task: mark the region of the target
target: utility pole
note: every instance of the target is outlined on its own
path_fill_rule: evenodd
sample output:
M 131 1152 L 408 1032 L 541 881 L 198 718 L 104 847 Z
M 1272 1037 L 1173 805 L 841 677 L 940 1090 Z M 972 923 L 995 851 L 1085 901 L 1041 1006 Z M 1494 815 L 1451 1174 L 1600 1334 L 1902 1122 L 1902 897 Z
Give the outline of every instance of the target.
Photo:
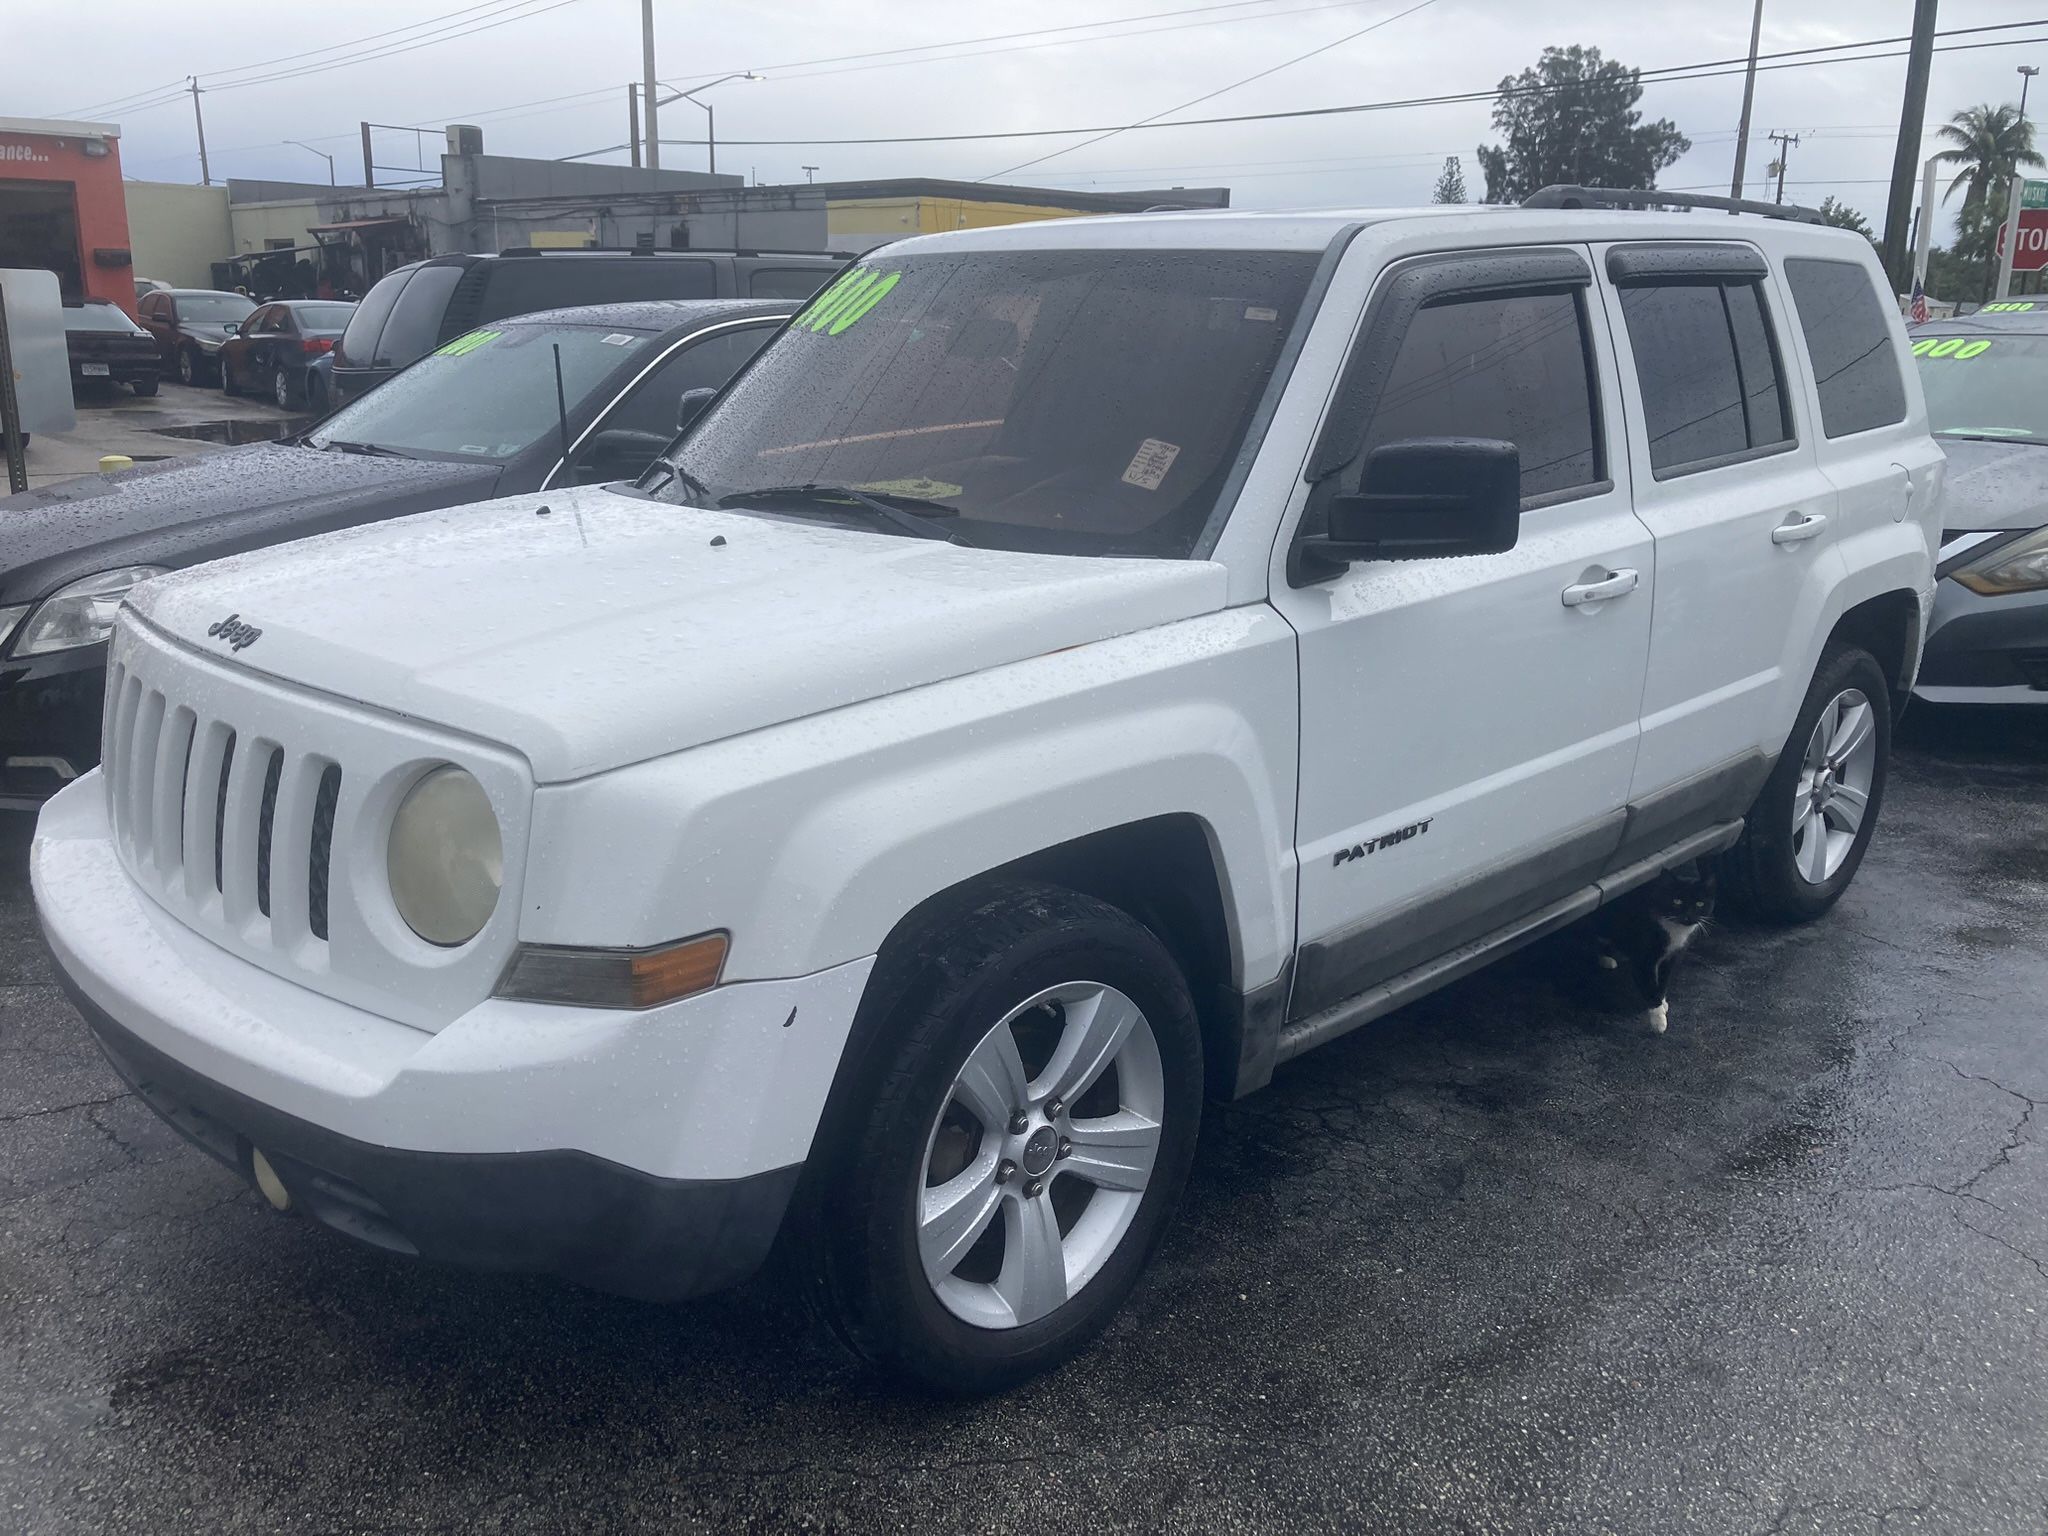
M 2010 297 L 2023 203 L 2024 181 L 2016 150 L 2009 176 L 2008 209 L 1996 291 L 1996 298 L 2002 301 Z M 2019 106 L 2018 131 L 2023 138 L 2026 128 L 2026 101 L 2031 78 L 2040 72 L 2036 66 L 2022 65 L 2017 68 L 2022 77 L 2022 93 Z
M 1776 161 L 1778 180 L 1774 202 L 1782 204 L 1789 157 L 1789 149 L 1798 145 L 1801 140 L 1797 134 L 1773 132 L 1767 136 L 1770 141 L 1781 146 Z
M 638 83 L 628 83 L 629 116 L 629 142 L 632 167 L 639 168 L 642 163 L 642 152 L 640 132 L 639 89 Z
M 660 158 L 658 120 L 658 90 L 656 78 L 654 27 L 654 0 L 641 0 L 643 71 L 642 92 L 644 127 L 644 160 L 647 168 L 660 169 Z
M 1883 263 L 1894 288 L 1905 286 L 1910 275 L 1907 269 L 1907 240 L 1915 171 L 1920 161 L 1920 142 L 1925 112 L 1939 0 L 1915 0 L 1913 29 L 1883 232 Z
M 1753 102 L 1764 0 L 1755 0 L 1747 65 L 1731 183 L 1731 197 L 1739 200 L 1743 197 L 1746 163 L 1747 142 L 1750 136 Z
M 371 125 L 364 120 L 360 125 L 363 166 L 363 185 L 367 188 L 374 188 L 375 182 L 372 149 L 372 138 Z
M 815 173 L 821 167 L 814 165 L 804 165 L 800 167 L 806 175 L 807 184 L 814 184 L 815 180 Z
M 211 185 L 200 100 L 201 91 L 197 84 L 196 76 L 188 76 L 189 86 L 192 97 L 197 134 L 198 150 L 202 173 L 202 183 L 207 186 Z

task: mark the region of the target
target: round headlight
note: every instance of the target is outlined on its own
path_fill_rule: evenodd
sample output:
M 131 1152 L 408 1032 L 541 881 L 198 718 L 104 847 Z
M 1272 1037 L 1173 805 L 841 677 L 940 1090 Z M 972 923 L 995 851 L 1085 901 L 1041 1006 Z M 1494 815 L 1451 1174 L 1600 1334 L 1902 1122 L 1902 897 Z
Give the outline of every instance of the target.
M 470 773 L 451 765 L 431 770 L 405 795 L 391 826 L 387 858 L 391 895 L 402 918 L 424 941 L 444 947 L 460 946 L 475 936 L 490 919 L 499 898 L 503 869 L 501 833 L 485 789 Z

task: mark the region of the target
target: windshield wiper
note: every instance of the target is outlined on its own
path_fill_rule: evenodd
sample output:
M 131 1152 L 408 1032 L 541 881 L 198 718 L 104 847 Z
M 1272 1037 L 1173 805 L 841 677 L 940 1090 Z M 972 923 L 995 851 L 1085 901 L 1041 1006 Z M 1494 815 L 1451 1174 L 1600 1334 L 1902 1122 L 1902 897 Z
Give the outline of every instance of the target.
M 323 443 L 314 445 L 328 450 L 365 455 L 407 458 L 411 456 L 393 448 L 377 444 L 328 439 Z
M 829 510 L 844 513 L 863 511 L 915 537 L 942 540 L 967 546 L 968 541 L 940 520 L 959 517 L 958 509 L 939 502 L 895 493 L 869 493 L 849 486 L 815 483 L 742 490 L 720 498 L 716 504 L 722 508 L 772 500 L 806 500 L 818 503 L 840 503 Z

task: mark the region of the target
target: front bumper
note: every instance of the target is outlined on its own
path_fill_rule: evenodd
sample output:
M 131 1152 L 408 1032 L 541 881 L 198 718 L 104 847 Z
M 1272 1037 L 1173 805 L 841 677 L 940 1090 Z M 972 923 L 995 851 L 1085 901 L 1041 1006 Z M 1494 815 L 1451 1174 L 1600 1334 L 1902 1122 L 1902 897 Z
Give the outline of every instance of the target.
M 105 643 L 30 658 L 0 659 L 0 809 L 30 809 L 98 764 L 107 652 Z
M 1935 609 L 1914 696 L 1929 703 L 2001 703 L 2048 704 L 2048 591 L 1983 597 L 1951 578 L 1937 583 Z
M 361 1242 L 479 1268 L 543 1272 L 634 1296 L 671 1300 L 727 1285 L 752 1272 L 768 1252 L 808 1151 L 871 958 L 796 980 L 735 983 L 655 1010 L 627 1013 L 487 1000 L 431 1034 L 347 1005 L 240 960 L 177 923 L 125 875 L 108 835 L 102 782 L 92 775 L 45 806 L 30 858 L 39 916 L 63 980 L 115 1067 L 169 1123 L 247 1180 L 261 1149 L 301 1212 Z

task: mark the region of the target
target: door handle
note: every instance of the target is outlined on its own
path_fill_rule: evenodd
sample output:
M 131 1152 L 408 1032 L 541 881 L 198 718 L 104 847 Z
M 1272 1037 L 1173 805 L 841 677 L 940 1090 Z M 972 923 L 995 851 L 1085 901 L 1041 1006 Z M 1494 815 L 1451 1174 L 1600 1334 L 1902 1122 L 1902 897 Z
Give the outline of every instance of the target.
M 1772 530 L 1771 537 L 1774 544 L 1783 545 L 1801 542 L 1818 536 L 1827 527 L 1828 517 L 1824 514 L 1800 514 L 1797 521 L 1788 521 L 1779 525 Z
M 1577 583 L 1566 587 L 1561 594 L 1564 606 L 1576 607 L 1620 597 L 1634 590 L 1638 583 L 1638 570 L 1627 568 L 1614 571 L 1602 580 Z

